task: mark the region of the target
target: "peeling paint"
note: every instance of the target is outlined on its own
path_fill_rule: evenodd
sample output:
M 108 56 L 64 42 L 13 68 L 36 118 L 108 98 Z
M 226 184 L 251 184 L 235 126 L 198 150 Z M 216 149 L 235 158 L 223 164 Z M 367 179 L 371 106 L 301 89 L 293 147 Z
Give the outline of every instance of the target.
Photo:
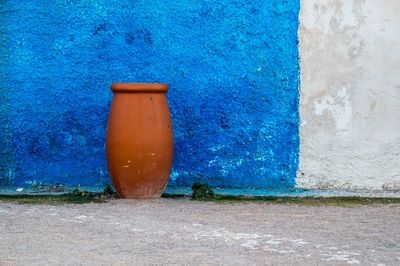
M 302 188 L 353 190 L 400 190 L 400 91 L 398 87 L 400 80 L 400 14 L 400 2 L 396 0 L 375 1 L 371 0 L 338 0 L 334 1 L 316 0 L 303 0 L 301 4 L 299 36 L 301 64 L 300 125 L 300 161 L 296 184 Z
M 352 106 L 350 101 L 350 97 L 347 92 L 347 87 L 342 87 L 337 93 L 335 97 L 329 95 L 325 96 L 320 100 L 316 99 L 314 102 L 315 114 L 319 116 L 323 115 L 325 110 L 329 112 L 333 117 L 338 134 L 344 134 L 347 132 L 350 121 L 352 114 Z

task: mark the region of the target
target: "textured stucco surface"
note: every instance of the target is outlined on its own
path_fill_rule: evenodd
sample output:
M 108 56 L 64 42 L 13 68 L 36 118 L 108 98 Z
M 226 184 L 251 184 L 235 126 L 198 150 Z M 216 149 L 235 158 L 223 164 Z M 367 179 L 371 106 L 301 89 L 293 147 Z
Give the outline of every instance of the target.
M 393 190 L 400 189 L 400 12 L 400 0 L 336 0 L 332 1 L 318 0 L 303 0 L 301 4 L 299 37 L 300 41 L 301 75 L 300 113 L 301 119 L 301 153 L 297 184 L 302 187 L 352 189 L 386 189 Z
M 252 187 L 265 188 L 294 186 L 298 162 L 298 92 L 299 76 L 297 40 L 299 1 L 204 0 L 200 1 L 181 0 L 175 1 L 109 1 L 95 0 L 77 1 L 58 0 L 54 1 L 1 1 L 0 10 L 0 109 L 0 180 L 2 186 L 26 186 L 34 184 L 61 184 L 100 187 L 109 180 L 105 157 L 105 133 L 108 108 L 111 100 L 110 82 L 118 81 L 164 82 L 170 84 L 169 101 L 171 109 L 175 136 L 175 156 L 170 186 L 189 186 L 197 176 L 206 180 L 212 185 L 224 187 Z

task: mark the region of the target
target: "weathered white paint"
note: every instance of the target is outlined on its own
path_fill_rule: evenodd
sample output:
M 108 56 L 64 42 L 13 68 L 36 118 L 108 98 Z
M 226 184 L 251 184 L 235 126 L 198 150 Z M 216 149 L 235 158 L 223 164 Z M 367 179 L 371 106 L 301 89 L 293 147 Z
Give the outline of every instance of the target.
M 300 115 L 301 119 L 301 154 L 297 182 L 299 187 L 330 189 L 377 189 L 400 190 L 400 0 L 301 0 L 301 7 L 299 37 L 300 41 L 301 77 Z

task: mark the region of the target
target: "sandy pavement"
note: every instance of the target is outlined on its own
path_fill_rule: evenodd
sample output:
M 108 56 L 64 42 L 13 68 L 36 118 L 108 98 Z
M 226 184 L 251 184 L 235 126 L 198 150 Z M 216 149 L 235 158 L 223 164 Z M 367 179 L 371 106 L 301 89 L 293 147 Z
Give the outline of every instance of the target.
M 125 200 L 111 200 L 103 204 L 94 203 L 78 205 L 72 204 L 56 206 L 8 203 L 0 202 L 0 265 L 351 265 L 400 265 L 400 205 L 369 205 L 348 207 L 324 206 L 304 206 L 296 204 L 274 204 L 262 202 L 228 202 L 222 203 L 193 201 L 185 199 L 165 199 L 145 201 Z

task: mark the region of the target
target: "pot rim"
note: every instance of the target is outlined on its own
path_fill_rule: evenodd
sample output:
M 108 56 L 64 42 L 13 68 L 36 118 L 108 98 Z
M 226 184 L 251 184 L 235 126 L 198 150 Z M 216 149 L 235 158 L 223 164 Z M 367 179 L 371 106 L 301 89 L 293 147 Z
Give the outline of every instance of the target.
M 158 83 L 147 83 L 127 82 L 113 82 L 110 87 L 111 89 L 114 93 L 121 92 L 129 93 L 140 92 L 159 92 L 164 93 L 168 91 L 168 84 Z

